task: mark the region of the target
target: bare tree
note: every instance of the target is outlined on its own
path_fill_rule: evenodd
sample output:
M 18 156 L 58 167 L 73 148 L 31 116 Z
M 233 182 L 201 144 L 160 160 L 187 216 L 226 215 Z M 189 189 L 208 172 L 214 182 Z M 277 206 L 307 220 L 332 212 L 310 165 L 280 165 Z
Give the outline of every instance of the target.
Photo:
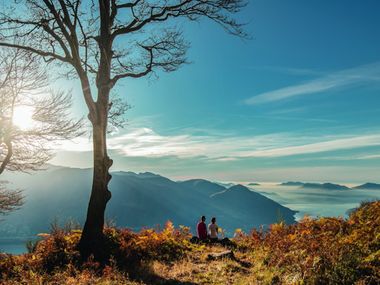
M 62 92 L 55 92 L 46 89 L 48 82 L 48 78 L 44 69 L 35 58 L 35 56 L 21 50 L 9 50 L 0 54 L 0 175 L 6 170 L 13 171 L 25 171 L 38 170 L 48 161 L 52 158 L 53 152 L 54 142 L 61 140 L 71 139 L 83 134 L 83 120 L 78 120 L 70 119 L 68 112 L 71 106 L 71 94 Z M 16 110 L 21 107 L 31 109 L 31 118 L 25 118 L 25 120 L 31 120 L 34 124 L 24 129 L 14 123 Z
M 4 215 L 15 210 L 16 210 L 23 205 L 23 197 L 22 192 L 18 190 L 16 191 L 7 189 L 5 185 L 6 183 L 2 181 L 0 181 L 0 215 Z
M 47 61 L 65 63 L 71 74 L 76 74 L 81 83 L 84 98 L 89 111 L 88 117 L 92 124 L 94 168 L 92 190 L 88 208 L 87 216 L 79 246 L 83 257 L 93 253 L 98 260 L 104 258 L 102 250 L 104 239 L 103 232 L 105 207 L 111 196 L 108 186 L 111 176 L 109 172 L 112 162 L 107 153 L 106 135 L 111 101 L 110 96 L 111 90 L 119 80 L 126 78 L 140 78 L 161 70 L 167 72 L 175 71 L 186 62 L 186 53 L 188 46 L 181 31 L 175 27 L 181 20 L 196 21 L 203 18 L 211 20 L 223 27 L 228 33 L 241 37 L 245 37 L 242 24 L 238 23 L 232 16 L 238 12 L 247 4 L 246 0 L 132 0 L 128 1 L 108 0 L 89 1 L 71 0 L 17 0 L 5 4 L 0 15 L 0 46 L 26 50 L 41 56 Z M 8 38 L 15 35 L 24 40 L 28 45 L 10 43 Z
M 83 134 L 82 121 L 69 119 L 68 112 L 71 106 L 71 96 L 62 92 L 52 93 L 46 89 L 48 78 L 44 69 L 33 55 L 21 50 L 9 50 L 0 52 L 0 176 L 5 170 L 12 171 L 21 171 L 25 172 L 40 169 L 46 162 L 52 158 L 52 143 L 58 140 L 70 139 Z M 9 190 L 4 181 L 0 181 L 0 214 L 5 214 L 20 207 L 23 202 L 22 191 Z M 32 110 L 30 119 L 34 125 L 24 129 L 14 123 L 14 115 L 19 107 L 28 107 Z

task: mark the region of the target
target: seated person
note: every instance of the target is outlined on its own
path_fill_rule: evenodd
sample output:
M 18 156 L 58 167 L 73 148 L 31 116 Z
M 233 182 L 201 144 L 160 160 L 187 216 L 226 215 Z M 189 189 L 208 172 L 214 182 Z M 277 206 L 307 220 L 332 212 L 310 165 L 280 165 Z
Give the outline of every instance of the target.
M 201 220 L 197 225 L 197 235 L 199 239 L 199 240 L 203 241 L 207 240 L 207 228 L 205 223 L 206 217 L 202 215 Z
M 218 241 L 218 227 L 216 223 L 216 219 L 217 218 L 213 217 L 210 224 L 208 226 L 209 232 L 209 236 L 211 241 L 214 242 Z

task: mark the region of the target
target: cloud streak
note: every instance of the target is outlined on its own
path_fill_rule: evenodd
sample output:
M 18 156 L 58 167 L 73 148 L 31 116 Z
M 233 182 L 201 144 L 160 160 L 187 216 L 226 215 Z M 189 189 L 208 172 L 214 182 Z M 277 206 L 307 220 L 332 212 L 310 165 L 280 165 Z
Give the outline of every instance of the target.
M 262 93 L 249 98 L 244 101 L 245 104 L 250 105 L 254 105 L 273 102 L 282 100 L 298 96 L 303 96 L 326 91 L 338 88 L 342 88 L 365 82 L 380 82 L 380 62 L 375 63 L 361 66 L 354 68 L 341 71 L 300 84 L 286 87 Z
M 172 135 L 162 135 L 148 128 L 137 128 L 131 130 L 127 133 L 114 136 L 108 139 L 108 148 L 117 152 L 120 156 L 129 157 L 146 157 L 155 158 L 172 156 L 179 158 L 186 158 L 203 157 L 204 159 L 222 162 L 229 162 L 246 158 L 270 158 L 309 154 L 374 146 L 380 146 L 380 133 L 344 136 L 325 136 L 303 137 L 296 134 L 286 133 L 277 133 L 265 135 L 249 136 L 200 136 L 188 134 Z M 91 145 L 88 139 L 80 139 L 78 143 L 65 144 L 61 149 L 72 151 L 91 151 Z
M 241 153 L 241 157 L 277 157 L 297 155 L 304 154 L 309 154 L 332 151 L 350 149 L 380 145 L 380 133 L 375 135 L 368 135 L 329 140 L 315 143 L 311 143 L 302 145 L 277 148 L 269 149 L 260 151 L 256 151 Z
M 210 135 L 196 135 L 201 132 L 199 130 L 194 134 L 187 130 L 185 134 L 168 135 L 158 134 L 152 128 L 131 128 L 125 132 L 111 136 L 108 140 L 108 149 L 115 151 L 122 157 L 142 157 L 157 158 L 164 157 L 191 158 L 202 157 L 203 159 L 222 162 L 232 162 L 240 159 L 253 158 L 270 158 L 312 154 L 326 152 L 376 146 L 380 146 L 380 132 L 375 132 L 368 134 L 325 136 L 321 135 L 315 136 L 301 136 L 296 133 L 275 133 L 263 135 L 237 136 L 226 133 L 203 132 Z M 90 138 L 79 138 L 72 141 L 67 141 L 58 148 L 61 150 L 75 152 L 83 152 L 92 151 L 92 146 Z M 380 158 L 369 153 L 367 158 L 375 159 Z

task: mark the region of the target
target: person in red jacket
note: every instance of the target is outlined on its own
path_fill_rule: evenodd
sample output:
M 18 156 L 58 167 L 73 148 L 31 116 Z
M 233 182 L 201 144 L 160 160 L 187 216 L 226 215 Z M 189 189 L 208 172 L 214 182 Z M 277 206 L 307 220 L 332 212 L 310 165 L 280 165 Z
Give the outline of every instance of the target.
M 202 215 L 201 220 L 197 225 L 197 234 L 199 239 L 203 241 L 206 240 L 207 240 L 207 227 L 205 221 L 206 221 L 206 217 Z

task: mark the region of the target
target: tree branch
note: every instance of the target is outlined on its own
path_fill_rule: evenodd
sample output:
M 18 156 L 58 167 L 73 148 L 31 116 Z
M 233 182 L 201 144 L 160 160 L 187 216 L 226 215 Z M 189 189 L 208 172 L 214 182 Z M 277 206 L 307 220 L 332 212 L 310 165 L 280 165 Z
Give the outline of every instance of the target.
M 49 58 L 48 61 L 55 60 L 55 59 L 58 60 L 63 61 L 61 62 L 71 63 L 71 60 L 69 59 L 70 58 L 64 57 L 55 53 L 50 52 L 37 49 L 33 48 L 33 47 L 16 44 L 9 43 L 5 42 L 0 42 L 0 46 L 19 49 L 34 53 L 41 56 L 45 58 Z
M 249 36 L 242 30 L 243 24 L 238 23 L 225 14 L 238 12 L 248 4 L 245 0 L 231 0 L 227 1 L 223 0 L 181 0 L 178 4 L 170 5 L 155 5 L 146 3 L 143 1 L 142 3 L 146 5 L 142 10 L 140 17 L 138 16 L 134 16 L 133 20 L 128 24 L 121 27 L 116 28 L 113 33 L 113 39 L 120 35 L 131 33 L 141 30 L 148 24 L 152 22 L 163 22 L 170 18 L 185 17 L 191 20 L 196 20 L 202 16 L 206 17 L 220 24 L 224 29 L 230 33 L 244 38 Z M 140 1 L 118 5 L 118 9 L 129 8 L 132 14 L 135 15 L 134 8 L 138 5 Z

